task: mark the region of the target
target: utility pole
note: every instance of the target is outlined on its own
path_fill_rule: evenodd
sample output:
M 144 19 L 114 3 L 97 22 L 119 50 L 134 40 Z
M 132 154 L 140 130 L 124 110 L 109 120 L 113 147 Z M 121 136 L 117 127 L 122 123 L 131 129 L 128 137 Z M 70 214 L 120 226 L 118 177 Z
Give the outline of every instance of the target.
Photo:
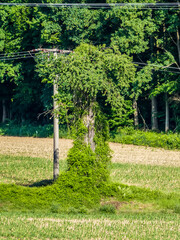
M 58 77 L 57 74 L 53 82 L 53 113 L 54 111 L 53 124 L 54 135 L 53 142 L 53 179 L 55 180 L 58 178 L 59 174 L 59 123 L 57 111 L 58 109 L 58 104 L 56 98 L 57 93 L 58 95 L 58 87 L 57 80 L 58 82 Z M 38 49 L 34 49 L 28 52 L 33 52 L 33 53 L 41 51 L 41 52 L 50 53 L 50 52 L 54 54 L 54 60 L 55 58 L 56 60 L 58 52 L 60 54 L 68 54 L 72 52 L 73 51 L 67 50 L 53 49 L 49 49 L 39 48 Z
M 58 104 L 56 98 L 57 93 L 58 95 L 58 87 L 57 80 L 58 76 L 56 76 L 53 83 L 53 106 L 54 116 L 53 121 L 54 131 L 53 148 L 53 153 L 54 159 L 53 157 L 54 162 L 53 167 L 53 179 L 56 180 L 58 178 L 59 174 L 59 123 L 57 111 L 58 109 Z M 57 51 L 54 51 L 54 59 L 58 58 L 57 57 Z

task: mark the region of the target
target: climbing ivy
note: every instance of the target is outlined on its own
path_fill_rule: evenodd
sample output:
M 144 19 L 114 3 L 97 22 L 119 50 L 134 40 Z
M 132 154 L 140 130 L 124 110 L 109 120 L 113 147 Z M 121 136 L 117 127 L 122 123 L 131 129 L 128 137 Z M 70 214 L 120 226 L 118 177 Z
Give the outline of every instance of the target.
M 134 78 L 135 72 L 135 68 L 132 63 L 132 59 L 125 54 L 121 54 L 116 45 L 108 49 L 105 45 L 96 47 L 88 44 L 81 44 L 74 52 L 68 55 L 61 55 L 56 58 L 45 59 L 40 61 L 38 70 L 45 82 L 52 84 L 56 78 L 59 89 L 59 93 L 55 96 L 59 103 L 59 115 L 62 114 L 62 107 L 72 114 L 74 114 L 73 128 L 74 144 L 68 153 L 67 162 L 68 165 L 67 172 L 59 176 L 57 183 L 64 189 L 71 192 L 74 197 L 79 193 L 83 199 L 87 196 L 86 200 L 91 199 L 96 199 L 97 203 L 103 191 L 105 193 L 107 189 L 107 185 L 110 183 L 108 167 L 111 159 L 111 153 L 107 141 L 109 134 L 109 129 L 104 110 L 108 103 L 115 113 L 120 117 L 126 108 L 125 98 L 128 94 L 128 89 Z M 103 101 L 98 97 L 103 95 Z

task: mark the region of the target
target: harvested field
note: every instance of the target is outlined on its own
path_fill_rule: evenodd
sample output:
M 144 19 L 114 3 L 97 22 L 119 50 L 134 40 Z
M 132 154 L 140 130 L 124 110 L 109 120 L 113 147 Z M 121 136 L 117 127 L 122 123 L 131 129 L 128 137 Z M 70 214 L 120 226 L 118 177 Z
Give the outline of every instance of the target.
M 145 147 L 143 146 L 127 145 L 116 143 L 110 143 L 110 147 L 113 151 L 113 157 L 112 162 L 125 163 L 146 164 L 152 165 L 167 166 L 169 166 L 180 167 L 180 151 L 168 150 L 157 148 Z
M 8 155 L 21 156 L 28 156 L 33 157 L 46 158 L 51 159 L 53 155 L 53 139 L 51 138 L 42 138 L 22 137 L 12 137 L 0 136 L 0 154 Z M 66 158 L 68 150 L 72 147 L 72 140 L 66 139 L 60 139 L 59 143 L 60 153 L 60 159 L 62 159 Z
M 172 215 L 144 214 L 146 215 L 138 214 L 126 214 L 103 216 L 94 216 L 90 215 L 84 216 L 62 215 L 54 216 L 50 215 L 46 216 L 39 216 L 36 214 L 30 216 L 30 217 L 24 214 L 12 213 L 5 213 L 0 216 L 1 224 L 0 228 L 2 239 L 50 239 L 75 239 L 108 240 L 127 239 L 135 240 L 139 239 L 154 240 L 174 240 L 179 239 L 179 231 L 180 233 L 178 215 Z
M 110 143 L 110 147 L 113 151 L 112 157 L 112 162 L 124 163 L 146 164 L 150 165 L 171 166 L 180 167 L 180 151 L 168 150 L 152 148 L 148 147 L 129 145 L 125 145 L 117 143 Z M 53 139 L 49 138 L 42 138 L 20 137 L 12 137 L 0 136 L 0 154 L 6 155 L 21 156 L 27 156 L 45 158 L 52 159 Z M 60 159 L 65 159 L 67 155 L 68 150 L 72 147 L 72 140 L 66 139 L 60 139 L 59 143 L 60 153 Z

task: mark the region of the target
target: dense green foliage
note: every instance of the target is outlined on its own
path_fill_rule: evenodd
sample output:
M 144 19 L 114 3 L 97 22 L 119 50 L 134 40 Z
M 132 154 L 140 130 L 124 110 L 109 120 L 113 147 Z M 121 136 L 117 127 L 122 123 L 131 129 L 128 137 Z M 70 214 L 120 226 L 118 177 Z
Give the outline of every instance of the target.
M 37 210 L 57 212 L 66 212 L 70 211 L 72 207 L 76 209 L 84 209 L 84 211 L 96 208 L 100 205 L 100 201 L 102 197 L 106 199 L 112 198 L 118 201 L 137 201 L 147 203 L 153 203 L 158 206 L 162 209 L 170 209 L 175 210 L 179 204 L 180 201 L 179 194 L 165 194 L 160 191 L 155 191 L 145 188 L 141 188 L 134 186 L 130 186 L 122 184 L 111 184 L 101 190 L 101 192 L 92 188 L 92 184 L 87 182 L 87 179 L 83 178 L 80 178 L 86 181 L 84 183 L 80 182 L 75 183 L 72 181 L 77 180 L 77 176 L 72 176 L 68 175 L 70 181 L 67 181 L 67 175 L 65 174 L 60 177 L 57 183 L 44 187 L 34 187 L 30 188 L 11 184 L 1 184 L 0 187 L 1 197 L 0 201 L 2 210 L 10 209 L 33 210 Z
M 118 132 L 113 133 L 113 131 L 111 135 L 110 141 L 115 142 L 126 144 L 132 144 L 136 145 L 154 147 L 168 149 L 180 149 L 180 136 L 177 132 L 176 134 L 172 133 L 164 134 L 166 133 L 147 132 L 142 131 L 133 129 L 134 128 L 122 128 L 117 131 Z
M 66 121 L 69 122 L 85 115 L 89 108 L 95 108 L 93 111 L 95 115 L 98 115 L 98 111 L 107 115 L 106 107 L 108 104 L 109 111 L 113 111 L 113 113 L 116 117 L 121 118 L 125 115 L 129 115 L 129 105 L 126 101 L 129 94 L 128 90 L 135 77 L 135 68 L 131 61 L 131 58 L 120 52 L 116 46 L 107 49 L 105 46 L 96 47 L 88 44 L 82 44 L 76 48 L 72 54 L 59 56 L 55 59 L 47 60 L 47 58 L 38 61 L 37 70 L 44 81 L 52 84 L 56 78 L 59 89 L 59 93 L 56 97 L 60 106 L 58 113 L 62 119 L 64 115 L 67 116 Z M 74 116 L 72 120 L 72 115 Z
M 53 125 L 51 124 L 39 125 L 27 123 L 20 125 L 13 122 L 8 122 L 10 123 L 0 124 L 0 135 L 12 136 L 27 137 L 37 137 L 41 138 L 52 137 L 53 135 Z M 59 128 L 59 134 L 60 138 L 66 138 L 71 137 L 69 133 L 66 125 L 60 125 Z
M 37 122 L 40 124 L 49 123 L 51 114 L 52 104 L 52 87 L 45 83 L 41 83 L 42 79 L 36 72 L 36 61 L 32 58 L 24 58 L 24 54 L 11 54 L 25 51 L 26 57 L 30 55 L 27 51 L 41 47 L 44 48 L 74 49 L 82 43 L 86 43 L 97 46 L 103 46 L 112 48 L 116 47 L 120 53 L 131 57 L 131 61 L 136 63 L 136 76 L 126 90 L 126 95 L 121 116 L 108 105 L 104 105 L 104 98 L 102 93 L 98 95 L 99 100 L 107 115 L 111 129 L 121 126 L 133 125 L 133 112 L 138 111 L 138 126 L 145 128 L 152 126 L 151 119 L 151 100 L 152 96 L 156 96 L 158 105 L 157 116 L 160 130 L 164 130 L 165 118 L 165 104 L 168 98 L 170 117 L 169 121 L 171 130 L 179 131 L 179 93 L 180 89 L 179 80 L 179 67 L 180 61 L 179 56 L 179 21 L 178 10 L 166 9 L 161 9 L 157 10 L 136 8 L 134 9 L 115 8 L 107 9 L 94 9 L 71 7 L 73 8 L 49 8 L 14 6 L 0 6 L 0 71 L 0 118 L 4 121 L 7 119 L 12 119 L 21 124 L 25 119 L 31 122 Z M 62 114 L 61 121 L 62 124 L 67 123 L 67 112 L 61 107 Z M 70 118 L 68 124 L 72 123 L 73 115 L 69 110 L 68 115 Z M 50 113 L 44 117 L 43 113 L 37 121 L 37 116 L 42 112 Z M 99 72 L 98 79 L 101 80 L 105 73 Z M 41 59 L 46 58 L 47 54 L 39 53 Z M 88 62 L 84 63 L 85 64 L 78 68 L 88 67 Z M 136 101 L 137 106 L 133 105 L 133 101 Z M 111 55 L 109 65 L 113 59 Z M 111 74 L 107 78 L 114 78 Z M 5 59 L 11 56 L 12 60 Z M 94 72 L 95 67 L 90 66 Z M 103 2 L 113 2 L 111 1 L 100 1 Z M 147 2 L 157 2 L 153 0 Z M 127 2 L 135 2 L 130 0 Z

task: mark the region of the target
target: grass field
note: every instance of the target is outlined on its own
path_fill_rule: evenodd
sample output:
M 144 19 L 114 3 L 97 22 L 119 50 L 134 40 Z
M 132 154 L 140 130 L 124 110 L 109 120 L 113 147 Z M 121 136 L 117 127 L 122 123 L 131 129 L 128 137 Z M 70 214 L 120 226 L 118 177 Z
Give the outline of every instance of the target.
M 180 236 L 179 233 L 179 216 L 175 215 L 150 213 L 146 214 L 128 213 L 124 213 L 120 215 L 97 215 L 99 214 L 91 215 L 71 215 L 41 214 L 33 213 L 35 214 L 15 213 L 1 213 L 0 239 L 38 239 L 36 240 L 45 239 L 83 239 L 88 240 L 99 239 L 112 239 L 116 240 L 123 239 L 133 239 L 138 240 L 142 239 L 147 240 L 163 240 L 167 239 L 172 240 L 178 240 Z
M 77 212 L 73 209 L 65 213 L 57 213 L 46 210 L 29 210 L 24 208 L 14 209 L 8 201 L 5 205 L 0 202 L 0 239 L 138 239 L 166 239 L 171 240 L 176 239 L 180 239 L 180 204 L 173 210 L 164 209 L 154 202 L 134 200 L 126 202 L 114 202 L 110 199 L 111 203 L 117 206 L 117 211 L 113 214 L 99 209 L 82 214 Z M 111 176 L 113 181 L 160 191 L 165 194 L 169 193 L 180 194 L 180 152 L 140 147 L 136 147 L 110 143 L 111 149 L 114 149 L 113 158 L 113 162 L 110 168 Z M 13 183 L 26 186 L 37 184 L 42 181 L 52 179 L 52 165 L 51 150 L 52 144 L 51 139 L 15 138 L 0 137 L 0 167 L 1 171 L 0 178 L 0 183 L 4 183 L 8 184 Z M 66 163 L 65 158 L 68 150 L 72 145 L 72 141 L 66 140 L 61 140 L 60 144 L 62 151 L 61 155 L 60 168 L 63 172 L 66 168 Z

